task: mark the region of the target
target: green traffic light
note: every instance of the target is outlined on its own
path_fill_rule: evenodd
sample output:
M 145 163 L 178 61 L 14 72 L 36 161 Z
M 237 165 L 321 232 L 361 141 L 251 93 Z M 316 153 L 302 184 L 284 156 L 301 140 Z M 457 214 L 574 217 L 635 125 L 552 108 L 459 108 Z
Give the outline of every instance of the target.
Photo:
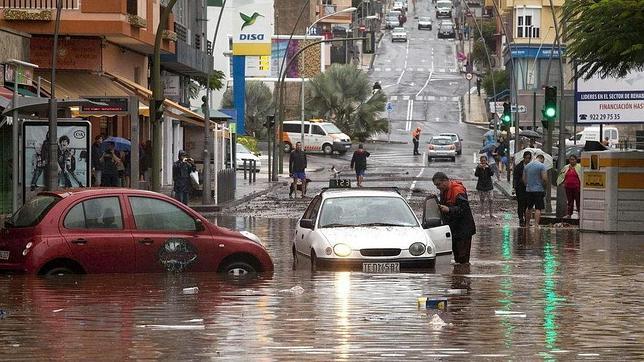
M 545 116 L 549 118 L 551 118 L 555 117 L 556 113 L 556 112 L 555 108 L 551 107 L 547 107 L 545 111 Z

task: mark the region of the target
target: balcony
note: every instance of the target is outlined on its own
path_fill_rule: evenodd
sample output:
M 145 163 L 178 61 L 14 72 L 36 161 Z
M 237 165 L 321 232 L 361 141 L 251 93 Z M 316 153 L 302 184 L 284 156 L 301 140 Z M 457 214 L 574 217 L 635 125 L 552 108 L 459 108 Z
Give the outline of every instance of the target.
M 350 12 L 330 16 L 325 19 L 320 21 L 319 23 L 334 24 L 352 24 L 352 13 Z M 346 6 L 336 5 L 318 5 L 318 19 L 329 15 L 350 7 L 350 5 Z
M 57 0 L 0 0 L 0 8 L 9 9 L 34 10 L 48 10 L 56 9 L 56 4 Z M 69 10 L 79 9 L 79 0 L 62 0 L 62 9 Z

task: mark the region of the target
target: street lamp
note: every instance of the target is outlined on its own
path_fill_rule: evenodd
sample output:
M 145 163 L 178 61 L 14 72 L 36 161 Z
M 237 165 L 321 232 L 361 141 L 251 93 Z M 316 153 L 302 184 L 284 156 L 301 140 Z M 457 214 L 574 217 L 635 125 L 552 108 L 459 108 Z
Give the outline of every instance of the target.
M 12 199 L 12 211 L 15 212 L 18 208 L 19 201 L 18 198 L 20 164 L 19 139 L 18 141 L 20 127 L 18 105 L 19 96 L 18 91 L 18 75 L 24 67 L 36 68 L 40 67 L 38 65 L 14 59 L 10 59 L 5 63 L 10 64 L 14 67 L 14 84 L 12 104 L 13 111 L 12 118 L 13 123 L 12 128 Z
M 310 25 L 306 27 L 304 38 L 304 43 L 306 43 L 308 35 L 311 29 L 314 25 L 323 20 L 328 18 L 342 13 L 347 13 L 354 12 L 358 9 L 355 7 L 349 7 L 330 14 L 329 14 L 320 18 L 315 21 Z M 305 96 L 304 87 L 304 75 L 302 71 L 301 78 L 301 141 L 303 149 L 305 145 L 304 142 L 304 125 L 305 111 L 304 94 Z M 301 60 L 301 72 L 304 68 L 305 64 L 305 56 Z

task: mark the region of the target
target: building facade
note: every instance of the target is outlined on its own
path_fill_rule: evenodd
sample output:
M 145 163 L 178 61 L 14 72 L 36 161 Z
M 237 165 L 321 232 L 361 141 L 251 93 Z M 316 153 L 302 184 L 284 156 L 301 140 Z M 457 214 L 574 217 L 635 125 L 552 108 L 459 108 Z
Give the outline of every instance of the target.
M 56 96 L 60 99 L 124 99 L 135 95 L 139 101 L 126 107 L 138 108 L 138 139 L 132 140 L 133 148 L 152 139 L 152 129 L 149 117 L 150 83 L 150 71 L 156 33 L 162 12 L 167 4 L 166 0 L 63 0 L 61 16 L 57 59 Z M 204 40 L 205 26 L 205 2 L 180 0 L 175 6 L 162 36 L 161 49 L 165 89 L 167 93 L 163 126 L 163 148 L 162 183 L 168 185 L 172 183 L 171 166 L 177 151 L 184 147 L 184 127 L 203 128 L 203 118 L 187 108 L 191 79 L 205 76 L 208 68 L 212 66 L 212 57 Z M 45 90 L 49 88 L 56 1 L 0 0 L 0 26 L 31 34 L 29 62 L 40 65 L 34 76 L 34 82 L 42 82 Z M 90 112 L 82 108 L 68 109 L 67 116 L 90 121 L 92 128 L 92 138 L 98 135 L 132 138 L 132 123 L 128 109 L 110 107 L 104 108 L 94 107 Z

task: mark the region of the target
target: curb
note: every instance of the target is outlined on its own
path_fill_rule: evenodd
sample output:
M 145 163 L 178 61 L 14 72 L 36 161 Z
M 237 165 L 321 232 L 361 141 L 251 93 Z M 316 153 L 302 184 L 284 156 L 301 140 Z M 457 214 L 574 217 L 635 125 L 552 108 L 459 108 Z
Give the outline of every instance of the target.
M 280 181 L 272 183 L 267 189 L 262 190 L 253 192 L 238 199 L 232 200 L 224 203 L 213 205 L 198 205 L 190 206 L 192 209 L 200 213 L 205 214 L 220 212 L 227 208 L 235 207 L 243 203 L 253 199 L 257 197 L 262 196 L 272 191 L 277 187 L 280 186 Z
M 516 200 L 516 196 L 514 195 L 512 195 L 512 191 L 510 189 L 509 191 L 505 188 L 506 187 L 497 181 L 494 181 L 494 184 L 498 190 L 508 198 L 512 200 Z

